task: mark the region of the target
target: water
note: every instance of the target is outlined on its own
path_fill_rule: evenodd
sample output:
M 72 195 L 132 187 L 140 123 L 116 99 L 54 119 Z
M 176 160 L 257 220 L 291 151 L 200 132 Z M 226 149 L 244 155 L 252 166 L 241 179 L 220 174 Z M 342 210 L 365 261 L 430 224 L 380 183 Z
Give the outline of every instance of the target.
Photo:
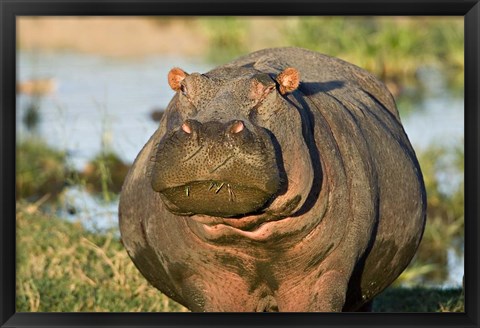
M 41 120 L 37 131 L 50 145 L 68 152 L 71 165 L 79 170 L 105 147 L 112 149 L 126 162 L 131 163 L 158 125 L 149 118 L 152 109 L 165 108 L 174 93 L 167 84 L 167 72 L 176 65 L 188 72 L 206 72 L 212 65 L 190 59 L 174 57 L 150 57 L 122 60 L 99 56 L 69 53 L 37 53 L 19 52 L 17 60 L 17 80 L 22 81 L 34 78 L 54 78 L 58 83 L 58 91 L 40 99 Z M 423 150 L 434 144 L 449 145 L 463 143 L 464 123 L 464 98 L 452 95 L 438 71 L 426 69 L 420 72 L 426 89 L 421 98 L 414 103 L 412 113 L 401 117 L 404 127 L 415 149 Z M 66 208 L 80 209 L 72 215 L 67 209 L 62 214 L 66 219 L 81 221 L 88 229 L 101 230 L 117 226 L 117 201 L 105 204 L 79 188 L 70 188 L 66 194 Z M 450 250 L 448 254 L 449 276 L 445 285 L 460 285 L 463 273 L 463 257 Z M 21 121 L 32 98 L 25 95 L 17 95 L 17 134 L 19 138 L 26 137 L 29 133 Z M 463 177 L 448 175 L 441 179 L 442 188 L 447 191 L 456 187 Z
M 451 94 L 444 78 L 436 69 L 424 69 L 419 72 L 425 88 L 423 98 L 414 104 L 414 108 L 411 115 L 402 118 L 402 122 L 412 144 L 416 150 L 425 150 L 430 146 L 436 144 L 451 146 L 456 144 L 463 143 L 464 131 L 464 99 Z
M 73 166 L 81 170 L 93 154 L 99 153 L 103 143 L 112 148 L 125 161 L 132 162 L 138 152 L 152 134 L 156 128 L 156 123 L 149 119 L 149 114 L 152 109 L 166 106 L 173 93 L 167 83 L 167 73 L 174 66 L 180 66 L 190 72 L 196 69 L 205 70 L 207 66 L 184 60 L 170 57 L 145 58 L 140 60 L 117 60 L 105 57 L 87 55 L 50 53 L 44 54 L 19 52 L 17 80 L 22 81 L 34 78 L 44 78 L 53 77 L 57 81 L 58 89 L 55 93 L 41 99 L 41 122 L 39 126 L 39 132 L 49 144 L 69 152 Z M 20 137 L 28 133 L 20 123 L 26 107 L 31 99 L 27 96 L 19 96 L 17 106 L 17 132 Z

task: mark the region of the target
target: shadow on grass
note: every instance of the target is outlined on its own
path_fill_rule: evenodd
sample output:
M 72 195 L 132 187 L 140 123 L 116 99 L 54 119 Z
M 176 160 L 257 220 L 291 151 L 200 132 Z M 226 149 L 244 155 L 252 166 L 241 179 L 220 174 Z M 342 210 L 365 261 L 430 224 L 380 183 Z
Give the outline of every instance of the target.
M 415 287 L 411 288 L 403 287 L 392 287 L 387 289 L 375 298 L 373 305 L 373 312 L 464 312 L 464 296 L 462 288 L 437 288 Z

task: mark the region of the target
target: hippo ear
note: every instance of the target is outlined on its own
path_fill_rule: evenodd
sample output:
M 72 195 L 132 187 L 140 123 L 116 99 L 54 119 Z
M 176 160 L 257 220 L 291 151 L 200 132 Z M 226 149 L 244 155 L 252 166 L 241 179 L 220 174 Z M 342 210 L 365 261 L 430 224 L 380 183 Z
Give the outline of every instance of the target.
M 175 67 L 170 70 L 168 74 L 168 82 L 171 88 L 175 91 L 179 91 L 181 88 L 181 83 L 185 78 L 189 74 L 179 68 Z
M 297 89 L 299 85 L 300 80 L 300 76 L 298 70 L 294 68 L 290 67 L 282 71 L 276 78 L 276 80 L 279 84 L 280 85 L 279 90 L 282 95 L 287 94 L 285 93 L 291 92 Z

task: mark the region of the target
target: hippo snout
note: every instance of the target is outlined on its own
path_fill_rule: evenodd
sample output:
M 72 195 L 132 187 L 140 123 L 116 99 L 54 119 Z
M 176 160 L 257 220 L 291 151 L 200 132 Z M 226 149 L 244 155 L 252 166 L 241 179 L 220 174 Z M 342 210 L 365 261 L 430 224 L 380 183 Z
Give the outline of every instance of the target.
M 280 187 L 280 176 L 273 146 L 268 133 L 244 120 L 236 119 L 225 121 L 212 120 L 203 123 L 195 119 L 186 119 L 180 126 L 161 140 L 156 151 L 151 172 L 151 187 L 160 194 L 165 205 L 172 213 L 186 215 L 200 214 L 224 217 L 232 217 L 260 211 L 276 193 Z

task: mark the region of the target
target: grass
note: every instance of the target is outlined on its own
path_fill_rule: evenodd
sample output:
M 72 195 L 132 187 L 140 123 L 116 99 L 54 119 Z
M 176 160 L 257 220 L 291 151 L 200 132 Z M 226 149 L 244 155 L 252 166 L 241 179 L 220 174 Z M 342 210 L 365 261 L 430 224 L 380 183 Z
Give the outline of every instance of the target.
M 79 178 L 83 180 L 87 189 L 89 192 L 102 194 L 104 200 L 109 201 L 114 197 L 110 194 L 119 194 L 125 178 L 131 165 L 126 164 L 120 159 L 118 155 L 111 151 L 105 151 L 107 152 L 102 152 L 94 157 L 86 166 L 84 170 L 79 174 Z
M 53 198 L 61 192 L 65 186 L 67 177 L 70 171 L 66 165 L 67 158 L 66 153 L 62 151 L 58 151 L 50 147 L 38 138 L 32 137 L 19 142 L 16 146 L 16 199 L 29 199 L 35 201 L 47 194 Z
M 52 201 L 56 201 L 66 186 L 73 185 L 81 185 L 93 194 L 101 195 L 104 201 L 111 201 L 120 191 L 125 177 L 128 172 L 130 165 L 123 162 L 118 155 L 110 151 L 101 152 L 88 162 L 83 171 L 79 172 L 71 167 L 67 153 L 53 148 L 35 134 L 33 136 L 20 141 L 16 146 L 16 199 L 27 199 L 33 202 L 45 197 Z
M 44 213 L 31 203 L 19 202 L 17 208 L 17 288 L 16 306 L 18 312 L 80 312 L 84 311 L 107 312 L 146 312 L 185 311 L 186 309 L 172 301 L 148 284 L 135 267 L 113 231 L 102 234 L 88 232 L 78 223 L 72 223 Z
M 227 58 L 233 58 L 248 51 L 248 40 L 249 36 L 248 31 L 249 21 L 241 18 L 231 17 L 209 17 L 207 18 L 200 18 L 203 33 L 204 33 L 209 41 L 208 53 L 206 55 L 209 60 L 213 62 L 220 62 Z
M 389 288 L 375 298 L 373 305 L 373 312 L 464 312 L 464 296 L 461 288 L 441 289 L 414 287 L 416 288 Z

